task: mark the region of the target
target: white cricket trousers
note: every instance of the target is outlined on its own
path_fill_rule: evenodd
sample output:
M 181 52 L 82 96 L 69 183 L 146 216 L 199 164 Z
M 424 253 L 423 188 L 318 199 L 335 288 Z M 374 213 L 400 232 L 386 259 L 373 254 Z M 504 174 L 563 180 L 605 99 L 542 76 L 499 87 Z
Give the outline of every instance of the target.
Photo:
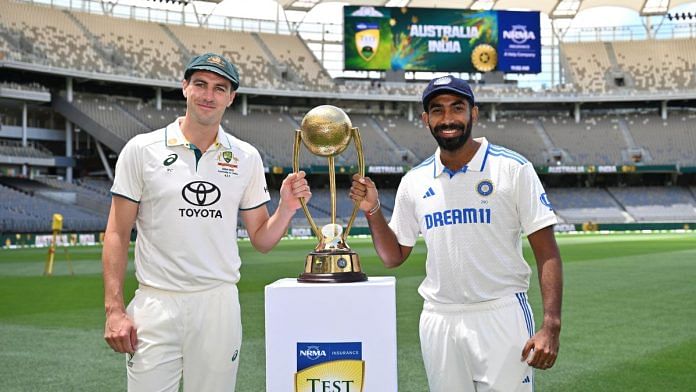
M 430 390 L 432 392 L 533 392 L 533 369 L 521 357 L 524 345 L 534 332 L 534 322 L 531 308 L 528 303 L 526 293 L 518 293 L 512 296 L 474 304 L 440 304 L 425 302 L 421 315 L 419 328 L 422 353 Z
M 242 332 L 240 309 L 236 285 L 226 283 L 206 291 L 187 293 L 166 291 L 140 285 L 126 311 L 137 327 L 138 343 L 137 350 L 133 356 L 126 354 L 128 387 L 128 392 L 177 392 L 182 379 L 185 392 L 199 392 L 234 391 L 239 360 Z

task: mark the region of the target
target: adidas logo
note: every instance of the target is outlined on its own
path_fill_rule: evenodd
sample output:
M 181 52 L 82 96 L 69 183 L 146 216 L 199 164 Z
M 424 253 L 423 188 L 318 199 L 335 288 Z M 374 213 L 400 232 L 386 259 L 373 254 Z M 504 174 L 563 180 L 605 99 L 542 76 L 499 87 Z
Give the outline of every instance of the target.
M 431 187 L 430 187 L 424 195 L 423 197 L 424 199 L 435 195 L 435 193 Z
M 523 384 L 530 383 L 531 381 L 529 376 L 527 376 L 522 382 Z

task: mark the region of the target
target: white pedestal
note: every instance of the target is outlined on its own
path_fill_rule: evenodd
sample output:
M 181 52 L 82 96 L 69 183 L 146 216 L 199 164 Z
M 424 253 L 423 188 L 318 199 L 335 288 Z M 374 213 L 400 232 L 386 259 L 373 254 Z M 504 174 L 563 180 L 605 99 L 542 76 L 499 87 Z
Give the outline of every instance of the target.
M 351 370 L 341 369 L 342 364 L 361 365 L 356 360 L 364 360 L 363 392 L 388 392 L 397 391 L 395 277 L 370 277 L 367 282 L 349 283 L 298 283 L 296 279 L 281 279 L 265 287 L 266 391 L 274 392 L 360 392 L 358 381 L 349 381 L 346 375 L 354 373 L 355 367 Z M 299 374 L 304 387 L 296 391 L 295 378 L 299 367 L 317 370 L 309 377 L 305 371 Z M 316 364 L 333 364 L 330 370 Z

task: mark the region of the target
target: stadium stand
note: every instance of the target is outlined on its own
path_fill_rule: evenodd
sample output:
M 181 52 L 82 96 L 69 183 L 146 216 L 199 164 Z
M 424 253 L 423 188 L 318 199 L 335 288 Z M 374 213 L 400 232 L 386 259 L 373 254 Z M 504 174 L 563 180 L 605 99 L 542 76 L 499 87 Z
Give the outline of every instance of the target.
M 573 163 L 586 164 L 616 164 L 625 162 L 621 152 L 628 148 L 616 119 L 608 115 L 597 117 L 586 117 L 579 123 L 568 117 L 551 117 L 542 119 L 544 128 L 556 146 L 563 149 L 569 153 Z
M 568 77 L 578 90 L 586 92 L 604 92 L 608 90 L 606 77 L 608 72 L 612 65 L 606 51 L 605 44 L 601 42 L 581 42 L 577 43 L 561 43 L 561 52 L 564 56 L 568 71 Z
M 259 44 L 264 45 L 269 49 L 275 62 L 287 69 L 286 73 L 281 73 L 281 79 L 291 82 L 288 86 L 301 90 L 308 89 L 322 91 L 329 91 L 334 89 L 334 84 L 330 77 L 326 71 L 306 45 L 298 35 L 286 35 L 261 33 L 257 35 L 260 39 Z
M 155 107 L 154 102 L 145 103 L 139 99 L 125 98 L 120 97 L 116 99 L 116 103 L 129 114 L 136 118 L 150 130 L 158 129 L 166 126 L 171 123 L 177 118 L 185 113 L 186 109 L 184 101 L 163 101 L 161 111 Z
M 696 80 L 694 80 L 694 69 L 696 65 L 696 48 L 691 39 L 673 39 L 669 40 L 652 40 L 630 41 L 565 43 L 560 46 L 569 72 L 570 78 L 581 92 L 608 92 L 623 89 L 655 91 L 667 90 L 676 91 L 696 88 Z
M 27 146 L 23 146 L 20 141 L 0 139 L 0 155 L 19 157 L 48 158 L 50 158 L 54 155 L 48 149 L 33 141 L 28 142 Z
M 88 71 L 109 73 L 114 71 L 113 67 L 94 49 L 91 43 L 80 28 L 71 20 L 67 13 L 60 10 L 42 6 L 37 6 L 11 1 L 0 1 L 0 35 L 5 42 L 5 47 L 12 48 L 5 54 L 8 58 L 19 61 L 49 65 L 56 67 Z M 36 17 L 38 12 L 42 15 L 41 19 Z
M 295 131 L 299 126 L 295 120 L 288 115 L 276 112 L 259 110 L 244 116 L 237 112 L 227 110 L 223 120 L 223 125 L 228 131 L 242 140 L 250 143 L 259 149 L 266 165 L 276 165 L 288 167 L 292 167 L 292 147 L 294 143 Z M 302 147 L 300 154 L 300 165 L 304 167 L 315 165 L 326 165 L 326 160 L 315 156 Z
M 182 55 L 178 47 L 158 24 L 113 17 L 109 17 L 77 12 L 72 13 L 68 12 L 80 26 L 84 26 L 86 32 L 95 37 L 95 44 L 116 68 L 116 72 L 125 73 L 147 78 L 164 80 L 175 79 L 176 75 L 180 74 L 185 65 L 182 61 Z
M 474 137 L 485 136 L 492 143 L 512 149 L 526 157 L 527 159 L 536 164 L 547 164 L 549 161 L 547 149 L 536 128 L 535 123 L 535 119 L 517 115 L 510 117 L 498 117 L 494 123 L 488 119 L 480 118 L 478 125 L 474 126 L 472 133 Z
M 626 121 L 637 144 L 648 151 L 654 164 L 672 164 L 676 163 L 687 164 L 696 164 L 696 130 L 694 126 L 696 119 L 696 113 L 688 112 L 673 112 L 666 121 L 654 114 L 635 114 L 627 116 Z
M 53 188 L 75 194 L 75 204 L 85 209 L 91 210 L 97 215 L 103 217 L 108 216 L 111 203 L 111 196 L 108 191 L 108 187 L 104 190 L 101 184 L 97 186 L 83 185 L 90 184 L 92 180 L 86 179 L 79 181 L 74 184 L 66 182 L 61 179 L 46 177 L 40 177 L 35 179 L 37 181 Z
M 629 74 L 632 81 L 632 87 L 636 89 L 653 91 L 662 90 L 679 90 L 695 88 L 694 71 L 696 64 L 696 48 L 693 44 L 693 40 L 675 39 L 658 41 L 650 40 L 640 42 L 630 41 L 619 41 L 611 43 L 623 71 Z
M 240 85 L 248 87 L 265 88 L 281 88 L 282 84 L 280 80 L 278 71 L 271 68 L 270 62 L 254 38 L 252 34 L 248 33 L 172 25 L 168 27 L 180 42 L 193 53 L 215 52 L 227 57 L 239 68 L 240 76 Z
M 150 130 L 148 126 L 129 113 L 116 102 L 114 98 L 100 95 L 80 94 L 76 94 L 72 104 L 79 109 L 102 126 L 113 133 L 125 143 L 127 141 L 137 134 Z
M 582 223 L 590 221 L 597 223 L 621 223 L 633 220 L 630 216 L 624 212 L 622 208 L 611 196 L 606 190 L 602 189 L 576 188 L 549 188 L 547 191 L 555 211 L 567 223 Z
M 97 216 L 92 212 L 67 204 L 55 201 L 40 194 L 52 191 L 46 187 L 16 179 L 1 178 L 0 183 L 0 197 L 3 201 L 0 205 L 0 221 L 2 225 L 0 232 L 16 232 L 20 233 L 31 232 L 50 232 L 53 213 L 61 213 L 64 219 L 63 226 L 65 231 L 102 231 L 106 225 L 106 216 Z M 16 190 L 21 187 L 22 191 Z M 13 184 L 8 187 L 8 183 Z
M 402 165 L 410 161 L 408 154 L 404 155 L 404 148 L 399 146 L 383 131 L 381 126 L 372 116 L 361 114 L 351 114 L 350 117 L 353 126 L 358 128 L 361 136 L 364 154 L 368 157 L 373 164 L 386 165 Z M 347 152 L 352 157 L 352 149 Z
M 637 221 L 650 222 L 696 221 L 696 201 L 689 189 L 678 187 L 627 187 L 623 188 L 617 187 L 610 187 L 609 191 L 626 209 Z
M 408 158 L 410 154 L 414 154 L 415 162 L 407 161 L 412 164 L 417 164 L 433 154 L 436 148 L 436 144 L 429 132 L 422 123 L 419 116 L 414 116 L 414 121 L 408 121 L 404 116 L 384 115 L 376 115 L 374 118 L 389 137 L 405 150 L 404 152 Z

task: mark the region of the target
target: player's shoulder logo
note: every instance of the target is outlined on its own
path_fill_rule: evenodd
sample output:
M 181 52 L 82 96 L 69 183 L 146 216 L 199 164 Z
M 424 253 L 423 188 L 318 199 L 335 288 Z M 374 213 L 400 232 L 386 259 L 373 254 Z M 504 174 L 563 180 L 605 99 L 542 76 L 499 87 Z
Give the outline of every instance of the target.
M 493 183 L 489 180 L 483 180 L 478 183 L 478 184 L 476 188 L 477 192 L 482 196 L 488 196 L 492 194 L 494 190 L 494 188 Z
M 551 202 L 548 197 L 547 193 L 542 193 L 540 196 L 540 202 L 545 206 L 549 208 L 549 210 L 553 211 L 553 207 Z

